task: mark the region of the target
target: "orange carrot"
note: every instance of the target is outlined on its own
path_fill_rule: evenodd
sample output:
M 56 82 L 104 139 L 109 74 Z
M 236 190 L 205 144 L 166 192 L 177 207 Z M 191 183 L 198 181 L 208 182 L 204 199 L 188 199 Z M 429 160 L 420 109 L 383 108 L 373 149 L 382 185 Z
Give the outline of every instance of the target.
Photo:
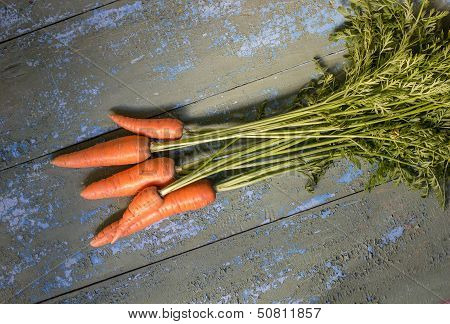
M 101 231 L 97 234 L 95 236 L 91 241 L 90 244 L 93 247 L 99 247 L 107 244 L 111 242 L 119 226 L 119 221 L 115 221 L 107 226 Z
M 70 168 L 81 168 L 107 166 L 134 164 L 148 159 L 150 155 L 149 143 L 149 139 L 145 137 L 133 135 L 134 136 L 128 136 L 97 144 L 93 146 L 83 150 L 67 154 L 61 155 L 52 160 L 52 164 L 56 166 Z
M 98 199 L 115 197 L 130 196 L 134 195 L 144 188 L 151 185 L 154 186 L 162 187 L 168 184 L 174 178 L 175 172 L 174 161 L 169 158 L 162 157 L 160 158 L 150 159 L 123 171 L 115 174 L 107 178 L 93 183 L 89 185 L 81 192 L 81 196 L 86 199 Z
M 119 225 L 117 229 L 114 237 L 111 243 L 112 244 L 121 236 L 136 219 L 154 211 L 161 207 L 163 200 L 157 191 L 156 187 L 147 187 L 138 193 L 138 194 L 132 201 L 129 205 L 127 209 L 122 217 L 119 221 Z
M 148 137 L 158 139 L 178 139 L 182 136 L 183 130 L 183 123 L 179 120 L 170 118 L 156 119 L 139 119 L 127 117 L 115 114 L 111 114 L 110 117 L 115 123 L 121 127 L 137 134 L 148 136 Z
M 179 189 L 165 196 L 162 206 L 158 209 L 150 213 L 135 218 L 133 222 L 128 228 L 120 237 L 125 237 L 145 228 L 152 224 L 157 222 L 165 218 L 175 214 L 202 208 L 211 203 L 215 200 L 215 192 L 209 180 L 203 179 Z M 113 239 L 119 226 L 120 221 L 116 221 L 102 230 L 101 232 L 96 235 L 90 243 L 94 247 L 98 247 L 110 243 Z

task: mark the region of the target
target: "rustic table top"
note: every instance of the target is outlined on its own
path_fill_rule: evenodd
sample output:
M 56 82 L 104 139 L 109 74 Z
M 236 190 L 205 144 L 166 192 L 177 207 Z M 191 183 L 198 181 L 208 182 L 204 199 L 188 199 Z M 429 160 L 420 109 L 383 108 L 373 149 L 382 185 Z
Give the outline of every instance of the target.
M 250 120 L 262 101 L 269 101 L 267 109 L 273 113 L 290 101 L 298 88 L 317 74 L 312 57 L 319 55 L 331 66 L 342 63 L 344 52 L 343 44 L 330 42 L 327 35 L 344 20 L 335 8 L 340 4 L 321 0 L 280 1 L 268 0 L 179 1 L 102 0 L 50 1 L 6 1 L 0 3 L 0 220 L 0 302 L 94 303 L 98 302 L 175 303 L 266 303 L 387 302 L 428 303 L 441 302 L 450 298 L 449 267 L 450 220 L 448 211 L 441 208 L 434 197 L 421 198 L 419 193 L 389 183 L 378 186 L 370 193 L 364 190 L 364 183 L 374 166 L 364 165 L 360 169 L 348 161 L 337 161 L 312 194 L 304 189 L 305 179 L 295 174 L 288 174 L 242 189 L 220 194 L 214 204 L 199 211 L 173 216 L 113 245 L 97 249 L 90 248 L 88 242 L 101 227 L 120 216 L 130 199 L 84 200 L 78 195 L 84 185 L 124 168 L 70 170 L 53 167 L 48 161 L 57 154 L 78 150 L 103 140 L 124 135 L 106 116 L 111 111 L 146 117 L 163 115 L 179 117 L 189 125 Z

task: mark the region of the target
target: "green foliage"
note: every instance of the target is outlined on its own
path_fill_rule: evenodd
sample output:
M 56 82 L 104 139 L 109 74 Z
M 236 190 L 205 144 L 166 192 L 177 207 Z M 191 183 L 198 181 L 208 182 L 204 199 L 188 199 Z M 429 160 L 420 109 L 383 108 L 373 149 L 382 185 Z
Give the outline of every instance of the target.
M 369 180 L 368 187 L 393 179 L 397 182 L 403 182 L 427 195 L 432 188 L 436 192 L 441 202 L 445 204 L 445 193 L 447 170 L 450 153 L 448 127 L 450 100 L 450 47 L 447 34 L 443 31 L 442 20 L 449 12 L 438 12 L 429 6 L 428 1 L 423 1 L 416 8 L 413 1 L 381 0 L 376 1 L 364 0 L 352 0 L 349 9 L 340 8 L 340 12 L 345 16 L 346 22 L 343 27 L 332 35 L 332 39 L 345 41 L 347 52 L 345 70 L 346 79 L 339 84 L 333 74 L 324 71 L 322 79 L 314 81 L 299 94 L 299 102 L 314 104 L 332 98 L 350 98 L 339 110 L 355 110 L 370 107 L 375 114 L 394 117 L 391 122 L 378 125 L 376 129 L 367 128 L 363 130 L 373 136 L 394 138 L 402 141 L 368 140 L 357 140 L 358 146 L 349 150 L 344 155 L 349 158 L 356 156 L 364 157 L 377 164 L 378 168 Z M 415 111 L 411 108 L 411 115 L 397 120 L 399 113 L 413 107 L 428 107 L 429 109 Z M 341 126 L 350 124 L 341 118 L 336 121 L 327 118 L 328 123 Z M 356 113 L 347 116 L 351 119 L 356 118 Z
M 169 187 L 169 191 L 203 177 L 229 170 L 238 170 L 238 174 L 225 179 L 217 185 L 217 190 L 229 190 L 260 181 L 281 173 L 294 170 L 308 176 L 307 188 L 312 189 L 334 159 L 345 158 L 358 162 L 361 158 L 379 166 L 368 181 L 367 188 L 389 180 L 404 183 L 426 195 L 432 190 L 436 193 L 442 204 L 445 204 L 445 191 L 450 151 L 449 137 L 450 117 L 450 53 L 449 34 L 443 30 L 442 20 L 449 12 L 439 12 L 430 7 L 428 1 L 417 2 L 410 0 L 351 0 L 349 7 L 339 9 L 346 19 L 344 25 L 332 35 L 332 40 L 344 41 L 347 48 L 344 77 L 331 73 L 320 60 L 315 59 L 322 76 L 313 80 L 299 91 L 297 98 L 288 112 L 229 128 L 203 132 L 185 139 L 161 144 L 160 150 L 177 149 L 201 143 L 227 141 L 231 139 L 257 139 L 257 144 L 244 150 L 228 151 L 215 155 L 201 169 L 195 170 Z

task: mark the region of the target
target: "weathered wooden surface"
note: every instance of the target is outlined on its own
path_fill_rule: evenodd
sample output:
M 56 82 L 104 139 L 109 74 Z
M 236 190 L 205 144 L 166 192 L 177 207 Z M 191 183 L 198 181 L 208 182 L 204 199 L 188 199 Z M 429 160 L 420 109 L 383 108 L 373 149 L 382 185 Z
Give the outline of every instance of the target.
M 50 302 L 81 303 L 105 303 L 114 302 L 147 303 L 316 303 L 355 302 L 440 303 L 449 298 L 450 280 L 442 280 L 448 272 L 450 261 L 448 257 L 450 228 L 450 220 L 433 198 L 420 199 L 418 193 L 384 184 L 370 193 L 364 192 L 334 201 L 323 207 L 303 212 L 266 224 L 247 232 L 123 275 L 56 299 Z M 437 229 L 431 238 L 428 234 L 430 228 Z
M 5 263 L 2 269 L 6 275 L 1 278 L 3 298 L 10 298 L 14 301 L 37 301 L 117 274 L 204 244 L 250 228 L 270 219 L 284 216 L 290 212 L 312 207 L 362 189 L 361 177 L 362 172 L 349 165 L 338 166 L 330 172 L 314 193 L 308 193 L 301 187 L 304 182 L 299 175 L 290 175 L 281 180 L 273 181 L 266 184 L 222 195 L 217 203 L 203 211 L 166 220 L 151 230 L 100 250 L 81 250 L 87 246 L 87 242 L 103 220 L 109 219 L 112 214 L 121 212 L 129 199 L 93 201 L 84 201 L 78 196 L 83 184 L 113 173 L 114 169 L 86 170 L 70 170 L 56 168 L 48 164 L 49 158 L 45 157 L 1 172 L 3 180 L 0 189 L 2 201 L 0 229 L 2 233 L 0 252 Z M 195 120 L 205 115 L 211 119 L 218 113 L 222 121 L 229 117 L 225 111 L 234 111 L 240 104 L 247 108 L 243 116 L 236 116 L 241 119 L 250 115 L 251 110 L 248 105 L 274 95 L 281 96 L 299 81 L 298 74 L 302 73 L 306 79 L 315 69 L 312 63 L 230 91 L 226 95 L 218 95 L 188 106 L 177 111 L 186 120 Z M 278 89 L 278 78 L 285 81 Z M 78 150 L 78 146 L 69 150 Z
M 2 0 L 0 3 L 0 42 L 8 40 L 44 27 L 57 22 L 106 4 L 114 2 L 114 0 L 85 0 L 63 1 L 54 0 L 46 1 L 30 0 L 26 1 L 8 0 Z
M 0 168 L 6 168 L 101 134 L 116 128 L 106 116 L 112 107 L 133 108 L 149 117 L 210 96 L 311 60 L 314 55 L 324 55 L 341 50 L 342 46 L 328 42 L 328 33 L 343 20 L 329 1 L 302 0 L 297 2 L 251 1 L 231 0 L 207 3 L 202 1 L 167 1 L 147 2 L 135 0 L 131 1 L 119 1 L 0 45 L 0 101 L 2 105 L 0 112 L 0 125 L 3 133 L 0 139 Z
M 342 20 L 328 1 L 246 1 L 228 0 L 208 3 L 201 1 L 119 1 L 0 45 L 0 127 L 0 255 L 0 302 L 75 301 L 156 301 L 156 294 L 164 298 L 177 294 L 171 284 L 184 266 L 189 270 L 181 287 L 187 288 L 179 297 L 180 301 L 202 301 L 207 297 L 199 290 L 206 289 L 210 301 L 287 302 L 301 301 L 438 301 L 418 286 L 408 283 L 386 263 L 376 259 L 386 253 L 395 265 L 405 264 L 416 280 L 429 285 L 429 289 L 442 297 L 448 297 L 448 282 L 442 283 L 448 268 L 448 213 L 437 208 L 433 200 L 420 200 L 417 194 L 395 189 L 378 189 L 374 195 L 358 194 L 368 174 L 345 162 L 340 162 L 329 171 L 314 193 L 303 191 L 304 180 L 299 175 L 289 174 L 258 185 L 219 195 L 215 204 L 198 212 L 175 216 L 159 223 L 144 232 L 110 246 L 95 250 L 88 248 L 88 241 L 103 223 L 121 215 L 129 199 L 85 201 L 78 196 L 83 185 L 111 174 L 119 168 L 91 170 L 71 170 L 54 168 L 49 163 L 51 152 L 75 144 L 64 151 L 74 151 L 102 140 L 122 136 L 126 132 L 116 131 L 94 138 L 115 128 L 105 116 L 110 109 L 143 116 L 152 116 L 168 110 L 190 124 L 252 119 L 256 106 L 264 100 L 272 100 L 267 112 L 277 111 L 315 72 L 311 57 L 323 54 L 331 65 L 342 60 L 342 54 L 327 55 L 343 48 L 326 40 L 330 30 Z M 246 274 L 234 289 L 238 264 L 224 267 L 226 257 L 247 257 L 253 251 L 260 253 L 245 260 L 245 269 L 259 272 L 254 276 Z M 126 276 L 111 277 L 150 264 L 136 273 L 136 282 L 153 288 L 154 295 L 137 293 L 133 285 L 123 285 Z M 305 272 L 298 275 L 300 289 L 286 284 L 296 280 L 291 272 L 283 275 L 284 261 Z M 356 235 L 363 243 L 354 242 L 340 234 L 338 226 L 353 234 L 351 225 L 358 226 Z M 375 252 L 365 260 L 362 245 L 368 242 Z M 322 208 L 275 222 L 281 218 L 316 207 Z M 210 256 L 203 267 L 199 261 L 199 252 Z M 109 282 L 116 291 L 105 292 Z M 275 234 L 266 236 L 261 231 L 270 230 Z M 296 264 L 300 256 L 307 260 Z M 153 280 L 147 271 L 157 274 Z M 67 293 L 59 299 L 50 298 Z M 299 244 L 297 251 L 289 250 Z M 104 299 L 109 292 L 113 297 Z

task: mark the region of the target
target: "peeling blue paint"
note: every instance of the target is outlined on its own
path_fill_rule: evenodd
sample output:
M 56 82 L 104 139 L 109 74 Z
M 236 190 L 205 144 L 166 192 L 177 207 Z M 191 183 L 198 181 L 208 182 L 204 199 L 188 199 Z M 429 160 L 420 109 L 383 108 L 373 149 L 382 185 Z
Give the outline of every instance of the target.
M 263 184 L 255 186 L 241 188 L 239 191 L 240 201 L 248 206 L 253 206 L 256 202 L 261 201 L 264 195 L 268 192 L 269 188 L 270 187 L 266 184 Z
M 118 38 L 115 38 L 109 41 L 106 45 L 107 48 L 112 51 L 115 55 L 119 55 L 123 54 L 124 49 L 129 48 L 129 45 L 131 41 L 136 39 L 140 36 L 138 32 L 130 32 L 123 36 Z
M 392 229 L 383 236 L 380 243 L 379 244 L 380 247 L 384 247 L 386 245 L 390 243 L 394 243 L 403 235 L 404 231 L 404 227 L 403 226 L 399 226 Z
M 313 197 L 297 206 L 293 209 L 289 211 L 287 216 L 291 216 L 305 210 L 310 209 L 314 207 L 322 204 L 326 202 L 335 196 L 335 193 L 326 193 L 324 194 L 318 195 Z
M 106 132 L 112 128 L 108 127 L 103 127 L 95 125 L 91 125 L 81 124 L 80 127 L 80 135 L 76 137 L 76 142 L 80 142 L 86 139 L 94 137 L 102 134 Z
M 196 24 L 200 21 L 204 22 L 225 17 L 235 16 L 240 14 L 242 6 L 242 1 L 238 0 L 226 0 L 218 2 L 210 1 L 206 2 L 200 1 L 196 1 L 192 2 L 186 1 L 183 13 L 180 17 L 182 21 L 191 21 Z
M 233 258 L 232 263 L 237 266 L 240 267 L 242 267 L 243 263 L 242 257 L 239 255 L 237 255 L 237 256 Z
M 295 248 L 291 248 L 287 251 L 287 255 L 290 256 L 298 254 L 296 255 L 302 255 L 306 253 L 307 251 L 306 249 L 302 248 L 297 248 L 293 247 Z
M 0 161 L 4 162 L 8 162 L 14 159 L 22 158 L 22 157 L 28 155 L 29 151 L 36 148 L 36 140 L 32 138 L 22 140 L 8 143 L 6 140 L 0 140 L 1 142 L 5 142 L 0 149 Z M 9 131 L 5 133 L 7 135 L 11 132 Z
M 66 66 L 67 62 L 73 58 L 64 52 L 53 60 L 53 64 L 57 72 L 48 72 L 48 80 L 51 84 L 51 90 L 46 90 L 39 92 L 32 96 L 24 95 L 21 103 L 27 110 L 23 127 L 14 130 L 13 134 L 6 133 L 7 137 L 0 138 L 0 161 L 7 163 L 18 159 L 22 160 L 32 157 L 37 150 L 41 154 L 46 153 L 50 150 L 58 149 L 67 144 L 62 141 L 55 141 L 60 135 L 59 130 L 63 129 L 66 135 L 81 141 L 89 136 L 95 136 L 111 129 L 112 125 L 108 127 L 97 127 L 98 120 L 90 118 L 81 118 L 89 110 L 97 108 L 99 96 L 104 89 L 103 81 L 98 81 L 94 75 L 87 75 L 72 82 L 72 91 L 64 91 L 60 90 L 67 78 Z M 15 142 L 9 140 L 26 133 L 24 129 L 37 128 L 44 117 L 48 123 L 54 125 L 53 129 L 46 133 L 36 134 L 34 138 L 29 138 Z M 85 134 L 80 135 L 72 125 L 82 124 L 84 120 L 89 127 Z M 78 110 L 74 113 L 74 107 Z
M 0 8 L 0 39 L 5 39 L 9 36 L 13 34 L 14 32 L 19 33 L 27 32 L 31 28 L 22 28 L 18 26 L 25 26 L 29 24 L 28 18 L 30 12 L 26 12 L 19 14 L 18 10 L 13 2 L 8 4 L 8 6 L 2 5 Z
M 306 273 L 304 271 L 300 271 L 300 273 L 299 271 L 296 277 L 297 280 L 302 280 L 306 277 Z
M 320 214 L 321 218 L 323 219 L 327 218 L 333 214 L 333 212 L 328 208 L 324 209 L 320 212 Z
M 22 154 L 19 150 L 19 145 L 22 150 L 26 149 L 26 145 L 23 143 L 19 143 L 15 142 L 8 145 L 8 146 L 2 149 L 1 153 L 2 159 L 6 160 L 5 156 L 10 155 L 14 158 L 19 158 Z
M 35 60 L 31 59 L 26 61 L 27 66 L 31 67 L 35 67 L 39 65 L 40 63 L 40 61 L 39 60 Z
M 344 22 L 344 17 L 334 8 L 324 8 L 311 14 L 311 9 L 307 7 L 303 7 L 297 12 L 297 16 L 303 17 L 302 18 L 301 22 L 304 30 L 310 34 L 323 35 L 329 34 L 331 32 L 338 26 Z
M 247 36 L 241 36 L 240 39 L 244 39 L 240 47 L 236 52 L 236 55 L 240 57 L 249 57 L 254 55 L 259 49 L 276 48 L 286 48 L 288 42 L 292 42 L 300 38 L 301 33 L 297 28 L 295 17 L 288 15 L 278 15 L 276 14 L 269 20 L 263 23 L 258 33 L 254 33 Z
M 125 4 L 120 7 L 114 8 L 93 10 L 90 17 L 81 20 L 77 20 L 59 32 L 52 36 L 61 43 L 55 44 L 55 47 L 59 48 L 63 45 L 68 45 L 76 38 L 87 34 L 92 30 L 98 30 L 107 28 L 109 29 L 116 28 L 124 23 L 126 19 L 131 16 L 138 17 L 142 16 L 142 10 L 143 6 L 140 0 L 130 4 Z M 50 38 L 46 38 L 47 42 L 51 44 L 54 41 Z
M 94 7 L 99 7 L 102 3 L 96 2 L 92 2 L 83 8 L 79 8 L 78 6 L 64 6 L 64 3 L 60 3 L 58 7 L 54 7 L 52 2 L 48 1 L 44 3 L 43 7 L 38 8 L 39 14 L 37 17 L 36 10 L 34 6 L 34 2 L 29 1 L 26 6 L 20 6 L 18 7 L 16 3 L 9 1 L 7 6 L 0 7 L 0 39 L 5 39 L 9 37 L 26 33 L 44 26 L 49 25 L 55 22 L 60 21 L 74 14 L 85 11 Z
M 337 180 L 338 183 L 343 184 L 348 184 L 352 182 L 361 176 L 362 176 L 363 172 L 362 170 L 356 167 L 353 163 L 349 162 L 348 161 L 349 164 L 347 169 L 343 175 Z
M 325 263 L 325 267 L 328 268 L 330 268 L 333 272 L 334 273 L 330 275 L 325 284 L 327 290 L 330 290 L 335 283 L 342 278 L 346 277 L 345 276 L 342 271 L 342 270 L 339 266 L 335 265 L 334 265 L 329 261 Z
M 65 211 L 64 218 L 60 219 L 56 216 L 62 209 L 63 203 L 60 197 L 55 194 L 64 185 L 60 182 L 49 181 L 51 175 L 45 171 L 50 159 L 46 158 L 37 160 L 22 166 L 20 172 L 11 174 L 10 179 L 5 179 L 0 197 L 0 221 L 3 228 L 15 242 L 8 248 L 11 259 L 8 263 L 1 267 L 0 282 L 1 287 L 13 286 L 17 276 L 31 268 L 37 268 L 42 272 L 50 271 L 51 266 L 60 262 L 61 255 L 68 255 L 68 243 L 59 241 L 49 241 L 42 245 L 44 241 L 40 233 L 56 227 L 62 226 L 66 223 L 73 222 L 74 217 L 78 219 L 78 215 L 72 216 Z M 73 260 L 69 259 L 57 279 L 53 278 L 46 288 L 63 286 L 68 287 L 70 283 L 71 272 L 73 267 Z
M 268 280 L 263 281 L 259 284 L 252 283 L 251 288 L 244 289 L 241 293 L 241 297 L 244 303 L 257 303 L 260 295 L 265 293 L 271 290 L 279 288 L 285 282 L 289 275 L 290 269 L 285 269 L 280 271 L 273 276 Z
M 105 204 L 94 209 L 83 212 L 79 218 L 80 223 L 83 224 L 93 221 L 98 221 L 102 215 L 108 215 L 112 214 L 113 211 L 110 205 Z M 96 217 L 96 219 L 93 218 Z
M 180 218 L 176 220 L 165 219 L 150 226 L 145 230 L 130 237 L 118 241 L 113 245 L 110 248 L 113 255 L 129 251 L 138 251 L 152 247 L 155 255 L 159 255 L 175 247 L 180 242 L 188 239 L 194 237 L 202 231 L 206 229 L 206 225 L 200 223 L 198 218 L 192 217 L 187 218 L 179 215 Z
M 311 296 L 309 299 L 309 304 L 318 304 L 320 301 L 320 297 L 316 296 Z
M 92 265 L 99 265 L 103 263 L 103 260 L 99 255 L 95 254 L 91 254 L 89 257 L 91 261 Z
M 33 183 L 35 178 L 41 177 L 41 163 L 35 162 L 30 166 L 28 174 L 24 175 L 24 179 L 19 177 L 13 180 L 8 181 L 9 190 L 1 193 L 0 198 L 0 222 L 4 224 L 7 231 L 12 234 L 25 233 L 33 235 L 38 232 L 58 225 L 54 218 L 55 218 L 51 204 L 44 206 L 35 202 L 40 200 L 45 194 L 45 188 L 40 188 L 35 192 L 27 192 L 21 191 L 24 180 L 28 183 Z
M 42 290 L 47 293 L 55 289 L 68 288 L 73 285 L 74 280 L 77 280 L 77 278 L 74 278 L 74 271 L 75 266 L 79 264 L 85 257 L 85 254 L 81 252 L 76 252 L 65 261 L 62 265 L 57 268 L 58 272 L 62 273 L 53 278 L 47 278 L 47 280 L 43 286 Z
M 265 7 L 259 8 L 259 14 L 262 20 L 260 27 L 249 34 L 238 33 L 239 29 L 227 19 L 223 22 L 223 30 L 214 31 L 209 35 L 212 39 L 210 47 L 223 47 L 228 55 L 234 55 L 240 57 L 251 57 L 263 51 L 271 53 L 273 59 L 277 54 L 277 50 L 287 48 L 288 44 L 295 42 L 306 34 L 321 35 L 325 36 L 338 26 L 343 23 L 344 18 L 336 9 L 341 3 L 332 4 L 332 7 L 322 8 L 312 1 L 303 3 L 299 9 L 294 9 L 291 2 L 270 3 Z
M 179 75 L 188 71 L 194 67 L 194 63 L 190 59 L 186 59 L 184 62 L 178 63 L 179 64 L 168 66 L 170 65 L 163 65 L 161 64 L 154 67 L 153 71 L 161 74 L 160 78 L 163 80 L 171 81 L 176 80 Z
M 181 240 L 187 239 L 196 235 L 205 229 L 205 225 L 196 221 L 186 223 L 186 218 L 182 218 L 178 225 L 187 230 L 177 235 L 179 228 L 174 232 L 169 230 L 164 232 L 163 228 L 159 228 L 160 224 L 153 229 L 158 228 L 157 233 L 134 236 L 132 243 L 125 241 L 110 248 L 113 254 L 119 253 L 123 251 L 147 249 L 150 246 L 159 246 L 156 250 L 155 254 L 163 253 L 176 245 Z M 284 45 L 280 41 L 280 37 L 286 37 L 287 40 L 297 37 L 297 30 L 291 27 L 277 34 L 276 25 L 270 23 L 269 19 L 265 29 L 247 37 L 236 34 L 237 28 L 229 21 L 224 22 L 224 26 L 230 34 L 229 36 L 232 42 L 242 46 L 245 42 L 268 42 L 271 48 L 270 44 L 280 44 L 273 47 L 282 48 Z M 198 17 L 203 20 L 216 19 L 225 15 L 232 15 L 240 13 L 240 7 L 241 1 L 227 1 L 220 4 L 210 4 L 203 6 Z M 77 278 L 74 274 L 74 270 L 77 264 L 85 257 L 80 255 L 80 259 L 76 258 L 65 264 L 62 268 L 63 275 L 58 276 L 54 284 L 50 283 L 46 288 L 65 287 L 73 283 Z M 86 25 L 86 28 L 112 28 L 116 22 L 132 12 L 134 8 L 130 8 L 122 12 L 105 12 L 104 15 L 96 19 L 103 19 L 110 20 L 103 24 L 95 25 Z M 60 90 L 55 92 L 45 92 L 44 97 L 56 97 L 55 104 L 56 110 L 68 116 L 72 114 L 70 110 L 70 103 L 67 98 Z M 107 130 L 104 128 L 90 126 L 96 121 L 92 121 L 92 124 L 89 122 L 80 123 L 80 130 L 83 134 L 76 139 L 79 141 L 89 137 L 97 135 Z M 167 80 L 172 80 L 177 78 L 180 73 L 186 72 L 184 66 L 172 65 L 167 65 L 160 71 Z M 80 102 L 90 102 L 88 97 L 94 97 L 98 95 L 101 89 L 92 84 L 83 89 L 81 86 L 76 90 L 85 98 Z M 209 216 L 202 216 L 203 220 L 215 222 L 217 218 L 217 213 L 223 212 L 226 201 L 216 204 L 212 208 L 213 212 L 207 212 Z M 69 42 L 73 41 L 77 35 L 86 32 L 83 28 L 77 30 L 75 27 L 74 34 L 61 35 L 63 39 Z M 37 230 L 46 230 L 52 223 L 46 220 L 36 220 Z M 91 220 L 95 214 L 90 211 L 86 211 L 82 216 L 80 220 L 81 223 L 87 222 Z M 306 249 L 294 248 L 281 253 L 288 254 L 302 254 L 306 253 Z M 247 190 L 244 194 L 248 194 L 249 204 L 253 203 L 258 196 L 253 190 Z M 104 261 L 100 256 L 94 255 L 88 255 L 92 264 L 99 264 Z M 272 262 L 280 262 L 285 256 L 276 254 L 269 258 L 267 266 Z M 31 197 L 19 197 L 22 201 L 17 204 L 32 204 L 33 201 Z M 286 279 L 285 274 L 281 273 L 276 279 L 275 283 L 283 283 Z M 62 69 L 70 60 L 67 56 L 58 62 Z M 273 288 L 269 282 L 269 286 L 262 286 L 255 288 L 256 293 L 264 292 L 267 287 Z M 161 42 L 159 55 L 165 51 L 167 46 Z M 263 48 L 257 46 L 249 49 L 253 54 Z M 282 15 L 284 21 L 289 22 L 293 16 L 290 15 Z M 306 202 L 296 208 L 303 208 L 308 209 L 308 202 Z M 71 123 L 72 119 L 65 118 L 63 124 L 67 125 Z M 51 132 L 50 136 L 54 138 L 59 137 L 58 132 Z M 188 45 L 190 40 L 186 38 L 182 40 L 182 44 Z M 111 68 L 111 73 L 117 73 L 119 68 Z M 54 75 L 62 80 L 65 76 L 64 74 Z M 243 260 L 239 256 L 240 260 L 234 261 L 242 266 Z M 16 235 L 18 241 L 25 238 L 21 235 Z M 51 205 L 38 208 L 47 208 L 52 209 Z M 15 148 L 10 155 L 17 154 Z M 28 256 L 24 256 L 24 260 L 31 260 Z M 333 196 L 325 198 L 325 201 L 335 195 L 333 194 L 327 194 Z M 195 59 L 189 59 L 189 62 L 195 62 Z M 322 216 L 328 217 L 327 211 Z M 139 241 L 140 244 L 135 245 L 135 241 Z M 317 196 L 316 198 L 320 201 L 321 197 Z M 22 152 L 18 147 L 17 152 Z M 251 290 L 248 295 L 253 295 Z M 7 199 L 14 199 L 11 196 Z M 230 5 L 223 6 L 224 3 Z M 164 236 L 159 236 L 162 232 Z M 24 152 L 29 149 L 23 149 Z
M 78 98 L 78 103 L 88 103 L 92 106 L 94 104 L 93 100 L 99 95 L 101 90 L 104 86 L 104 82 L 100 81 L 95 84 L 88 85 L 86 79 L 83 79 L 82 86 L 86 87 L 79 91 Z
M 1 266 L 0 279 L 0 290 L 15 285 L 16 277 L 26 270 L 36 266 L 45 258 L 49 261 L 48 257 L 56 257 L 51 252 L 56 248 L 55 245 L 49 244 L 45 247 L 34 247 L 28 242 L 24 242 L 23 237 L 18 234 L 18 238 L 21 242 L 22 249 L 18 249 L 14 247 L 10 247 L 7 249 L 13 250 L 17 255 L 19 259 L 9 267 L 5 266 Z M 57 248 L 64 253 L 67 249 L 67 242 L 57 242 Z
M 168 47 L 169 44 L 168 44 L 167 40 L 164 39 L 160 41 L 159 45 L 160 46 L 155 49 L 156 54 L 160 55 L 164 53 Z
M 199 14 L 200 18 L 204 20 L 208 20 L 212 18 L 216 19 L 221 17 L 225 14 L 230 15 L 237 15 L 241 13 L 241 1 L 225 0 L 227 1 L 215 2 L 217 3 L 211 2 L 198 7 L 199 9 Z

